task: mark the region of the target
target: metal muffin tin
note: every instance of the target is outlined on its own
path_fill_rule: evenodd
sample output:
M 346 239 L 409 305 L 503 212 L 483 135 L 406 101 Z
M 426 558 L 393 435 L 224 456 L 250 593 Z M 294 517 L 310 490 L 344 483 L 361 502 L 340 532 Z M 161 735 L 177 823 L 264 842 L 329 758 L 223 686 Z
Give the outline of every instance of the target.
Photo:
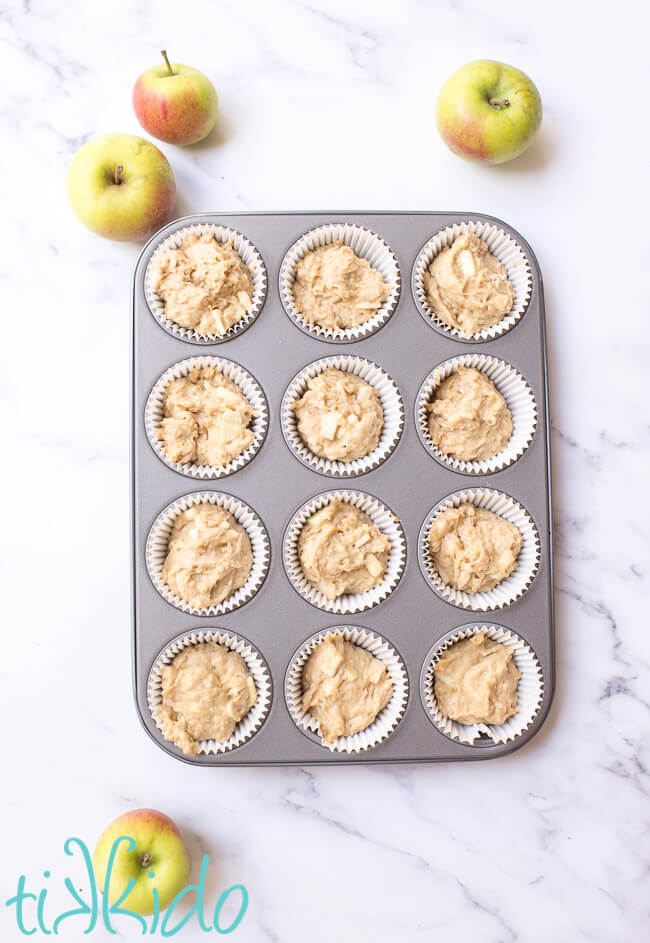
M 178 219 L 157 233 L 145 246 L 136 265 L 133 287 L 131 427 L 133 678 L 137 711 L 148 734 L 168 753 L 195 766 L 216 766 L 402 763 L 486 759 L 510 753 L 528 742 L 542 726 L 551 704 L 555 684 L 548 398 L 543 287 L 535 254 L 519 234 L 501 220 L 476 213 L 349 213 L 263 213 L 205 214 Z M 419 568 L 417 547 L 420 527 L 434 505 L 452 492 L 482 486 L 505 492 L 525 507 L 537 527 L 541 546 L 540 565 L 531 586 L 515 603 L 492 612 L 474 613 L 475 621 L 498 624 L 519 634 L 533 648 L 543 672 L 544 697 L 533 723 L 512 742 L 496 745 L 488 741 L 465 745 L 445 737 L 430 720 L 420 698 L 420 676 L 427 654 L 438 640 L 467 623 L 467 611 L 451 605 L 432 591 Z M 409 677 L 409 698 L 402 720 L 388 739 L 359 754 L 332 752 L 297 727 L 288 712 L 284 694 L 285 673 L 298 647 L 326 626 L 358 625 L 385 637 L 403 657 Z M 188 757 L 161 736 L 148 709 L 147 686 L 152 664 L 169 643 L 182 634 L 221 629 L 249 640 L 267 662 L 272 682 L 272 702 L 264 723 L 250 739 L 229 752 Z M 197 491 L 222 491 L 248 504 L 260 516 L 271 541 L 270 569 L 262 586 L 248 603 L 219 617 L 189 615 L 170 604 L 156 590 L 146 569 L 145 550 L 149 530 L 161 510 L 179 497 Z M 403 525 L 407 545 L 405 570 L 395 590 L 374 609 L 338 616 L 318 609 L 302 598 L 289 582 L 282 559 L 283 534 L 293 514 L 305 502 L 322 491 L 363 490 L 394 510 Z M 145 430 L 145 404 L 155 382 L 171 364 L 195 355 L 215 355 L 237 362 L 258 381 L 269 403 L 269 427 L 262 448 L 248 464 L 228 477 L 202 481 L 183 475 L 164 463 L 150 445 Z M 280 407 L 286 388 L 299 370 L 318 358 L 350 353 L 374 362 L 393 378 L 405 403 L 405 423 L 398 446 L 382 464 L 361 476 L 343 480 L 326 476 L 300 462 L 286 444 L 281 430 Z M 512 364 L 527 381 L 536 399 L 538 418 L 534 440 L 522 456 L 507 469 L 483 476 L 458 473 L 434 460 L 417 437 L 414 404 L 422 381 L 436 365 L 457 355 L 480 350 Z M 250 239 L 261 255 L 269 277 L 265 305 L 248 330 L 220 344 L 200 344 L 172 336 L 157 323 L 145 299 L 144 280 L 147 263 L 158 244 L 176 230 L 199 222 L 230 226 Z M 279 270 L 288 248 L 308 230 L 329 223 L 354 223 L 380 235 L 396 255 L 401 271 L 401 293 L 395 312 L 380 330 L 361 341 L 344 344 L 321 340 L 300 330 L 283 309 L 278 288 Z M 413 297 L 410 279 L 417 254 L 432 235 L 447 226 L 473 220 L 495 224 L 517 241 L 529 264 L 534 284 L 525 314 L 511 330 L 494 339 L 471 345 L 437 331 L 421 316 Z

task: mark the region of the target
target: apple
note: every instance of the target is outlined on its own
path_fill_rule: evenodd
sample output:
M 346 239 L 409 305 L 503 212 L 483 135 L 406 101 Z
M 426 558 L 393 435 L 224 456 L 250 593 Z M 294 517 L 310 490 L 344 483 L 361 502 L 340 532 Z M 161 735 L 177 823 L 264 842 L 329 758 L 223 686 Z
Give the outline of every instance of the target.
M 134 888 L 119 906 L 142 915 L 154 913 L 154 900 L 152 888 L 156 888 L 159 896 L 161 912 L 166 909 L 176 895 L 186 886 L 190 871 L 191 863 L 189 850 L 179 829 L 167 815 L 152 809 L 139 809 L 124 814 L 113 821 L 101 835 L 94 852 L 93 863 L 97 882 L 103 894 L 106 887 L 107 870 L 114 842 L 122 836 L 127 836 L 135 840 L 135 848 L 129 851 L 127 841 L 120 842 L 116 852 L 108 887 L 109 903 L 114 904 L 123 893 L 130 878 L 135 880 Z
M 168 220 L 174 204 L 176 188 L 174 176 L 168 161 L 155 145 L 138 136 L 123 134 L 107 134 L 90 140 L 79 149 L 72 159 L 67 178 L 68 195 L 72 208 L 81 221 L 95 233 L 109 239 L 125 241 L 146 239 Z
M 445 142 L 454 153 L 470 160 L 488 164 L 496 164 L 516 158 L 528 147 L 542 121 L 542 106 L 539 92 L 530 78 L 517 68 L 492 60 L 476 60 L 463 66 L 448 79 L 439 95 L 436 108 L 436 119 L 439 132 Z
M 166 142 L 179 145 L 189 145 L 203 140 L 211 131 L 216 121 L 218 106 L 217 94 L 210 80 L 200 71 L 178 63 L 169 64 L 166 51 L 162 50 L 164 63 L 146 71 L 136 81 L 133 92 L 133 106 L 139 122 L 149 134 Z

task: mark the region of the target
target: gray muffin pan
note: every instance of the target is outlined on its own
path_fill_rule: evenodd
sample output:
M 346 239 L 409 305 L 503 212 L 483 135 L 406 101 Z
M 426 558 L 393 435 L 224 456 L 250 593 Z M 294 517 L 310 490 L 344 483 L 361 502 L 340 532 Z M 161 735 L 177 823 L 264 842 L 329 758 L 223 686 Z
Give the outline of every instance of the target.
M 475 213 L 350 213 L 201 214 L 174 221 L 155 235 L 143 249 L 135 269 L 133 286 L 131 427 L 133 679 L 137 711 L 148 734 L 167 753 L 196 766 L 219 766 L 402 763 L 486 759 L 510 753 L 530 740 L 542 726 L 551 703 L 555 683 L 546 346 L 542 279 L 534 254 L 520 235 L 500 220 Z M 376 632 L 390 642 L 403 658 L 409 677 L 409 699 L 402 719 L 393 734 L 373 748 L 354 754 L 330 751 L 297 727 L 289 715 L 284 694 L 285 673 L 295 651 L 316 632 L 331 626 L 353 624 Z M 146 696 L 151 666 L 170 641 L 188 632 L 221 629 L 249 640 L 267 662 L 272 682 L 271 706 L 264 723 L 250 739 L 229 752 L 188 757 L 162 737 L 151 716 Z M 271 546 L 270 569 L 257 595 L 241 607 L 218 618 L 186 614 L 165 600 L 154 587 L 145 564 L 145 546 L 152 523 L 166 505 L 185 494 L 201 490 L 226 492 L 254 508 L 267 529 Z M 398 514 L 406 537 L 406 565 L 398 586 L 381 604 L 364 612 L 338 616 L 316 608 L 298 594 L 289 581 L 282 560 L 283 535 L 293 513 L 313 495 L 342 488 L 368 492 Z M 216 481 L 190 478 L 168 467 L 153 450 L 145 433 L 145 404 L 154 382 L 174 362 L 202 354 L 223 357 L 242 365 L 260 383 L 269 404 L 269 429 L 260 451 L 244 468 Z M 536 525 L 542 547 L 538 572 L 525 594 L 513 604 L 487 613 L 470 613 L 439 598 L 425 581 L 418 562 L 417 544 L 420 527 L 433 506 L 452 491 L 486 486 L 507 493 L 524 506 Z M 385 462 L 364 475 L 345 479 L 327 477 L 301 463 L 285 444 L 280 425 L 280 406 L 286 387 L 300 369 L 318 358 L 351 353 L 375 362 L 395 380 L 404 401 L 405 421 L 399 445 Z M 470 621 L 499 624 L 523 637 L 533 650 L 542 668 L 544 695 L 533 724 L 511 742 L 497 745 L 485 739 L 466 746 L 445 736 L 427 716 L 420 695 L 420 673 L 428 652 L 439 639 Z M 511 363 L 527 381 L 536 399 L 538 417 L 535 438 L 520 459 L 504 470 L 485 476 L 460 474 L 435 461 L 418 439 L 414 414 L 415 399 L 423 379 L 438 364 L 454 356 L 477 352 L 489 354 Z M 244 234 L 258 248 L 267 269 L 268 291 L 262 311 L 247 330 L 220 344 L 200 344 L 175 338 L 155 320 L 144 296 L 146 266 L 155 247 L 174 231 L 197 222 L 226 225 Z M 279 268 L 287 250 L 306 231 L 328 222 L 350 222 L 380 235 L 396 255 L 401 271 L 401 295 L 393 315 L 380 330 L 360 342 L 339 344 L 317 339 L 297 327 L 282 307 L 278 285 Z M 495 224 L 515 240 L 528 260 L 534 283 L 525 315 L 508 333 L 481 343 L 466 343 L 436 330 L 420 315 L 412 294 L 411 277 L 416 255 L 434 233 L 454 223 L 474 220 Z

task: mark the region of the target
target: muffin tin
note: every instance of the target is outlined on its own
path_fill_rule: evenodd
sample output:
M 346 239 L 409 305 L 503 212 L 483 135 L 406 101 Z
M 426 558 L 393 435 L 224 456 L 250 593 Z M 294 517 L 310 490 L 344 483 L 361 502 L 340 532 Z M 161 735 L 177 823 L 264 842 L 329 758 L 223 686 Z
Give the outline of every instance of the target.
M 147 732 L 165 752 L 195 766 L 290 765 L 419 762 L 485 759 L 510 753 L 534 737 L 548 713 L 554 690 L 554 649 L 547 378 L 543 292 L 540 272 L 533 251 L 516 231 L 498 219 L 475 213 L 352 213 L 203 214 L 176 220 L 156 234 L 143 249 L 134 274 L 132 344 L 132 547 L 133 679 L 137 711 Z M 420 534 L 434 507 L 457 492 L 481 489 L 504 493 L 525 509 L 537 533 L 539 557 L 534 575 L 516 601 L 491 610 L 474 612 L 475 625 L 499 626 L 521 638 L 535 655 L 541 672 L 542 701 L 531 723 L 512 740 L 496 743 L 482 736 L 467 744 L 445 734 L 433 720 L 423 692 L 433 650 L 468 624 L 468 612 L 435 592 L 422 570 Z M 386 640 L 403 662 L 407 677 L 406 704 L 389 734 L 362 751 L 331 751 L 293 718 L 287 702 L 287 672 L 308 640 L 329 627 L 366 631 Z M 393 590 L 370 608 L 327 612 L 303 597 L 290 580 L 283 556 L 288 525 L 302 506 L 328 492 L 362 493 L 395 513 L 405 540 L 400 576 Z M 268 429 L 250 459 L 227 476 L 203 478 L 166 463 L 147 437 L 147 401 L 158 379 L 178 362 L 201 356 L 222 358 L 242 368 L 259 387 L 268 405 Z M 264 716 L 253 732 L 227 751 L 210 750 L 189 758 L 162 737 L 149 710 L 154 665 L 167 650 L 175 651 L 181 640 L 219 632 L 247 643 L 263 658 L 269 677 Z M 295 376 L 314 361 L 333 356 L 362 358 L 384 371 L 396 385 L 404 410 L 399 441 L 381 461 L 357 476 L 337 476 L 300 459 L 284 438 L 281 417 L 283 397 Z M 260 585 L 237 607 L 215 615 L 184 612 L 157 589 L 149 573 L 147 548 L 153 526 L 163 511 L 187 496 L 216 494 L 225 506 L 242 504 L 254 512 L 267 535 Z M 486 354 L 514 367 L 535 400 L 536 421 L 531 441 L 507 466 L 485 475 L 439 462 L 418 433 L 417 397 L 422 384 L 439 364 L 467 354 Z M 266 298 L 245 331 L 236 331 L 218 343 L 169 331 L 146 299 L 146 268 L 160 244 L 187 227 L 206 224 L 236 231 L 258 252 L 266 282 Z M 283 307 L 281 294 L 286 292 L 286 256 L 305 235 L 327 225 L 339 232 L 360 227 L 380 238 L 399 266 L 399 298 L 374 333 L 345 342 L 304 330 Z M 529 271 L 529 291 L 523 313 L 493 338 L 464 341 L 428 319 L 414 290 L 417 260 L 423 248 L 450 227 L 468 224 L 480 231 L 495 226 Z

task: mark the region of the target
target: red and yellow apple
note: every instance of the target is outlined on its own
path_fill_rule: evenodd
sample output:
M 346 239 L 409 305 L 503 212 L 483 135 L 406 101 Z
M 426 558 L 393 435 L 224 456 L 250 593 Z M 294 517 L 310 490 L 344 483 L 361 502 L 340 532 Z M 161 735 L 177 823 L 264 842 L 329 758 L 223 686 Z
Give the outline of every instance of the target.
M 90 140 L 79 149 L 72 159 L 67 178 L 68 195 L 72 208 L 81 221 L 95 233 L 109 239 L 124 241 L 143 240 L 160 228 L 168 219 L 174 204 L 176 189 L 174 176 L 168 161 L 156 146 L 140 137 L 126 134 L 107 134 Z
M 439 94 L 436 109 L 436 118 L 438 129 L 444 141 L 455 154 L 471 160 L 487 164 L 496 164 L 516 158 L 528 147 L 542 121 L 542 106 L 539 92 L 530 78 L 518 69 L 503 63 L 487 60 L 478 60 L 466 64 L 450 77 Z
M 119 906 L 142 915 L 152 914 L 154 910 L 153 887 L 157 890 L 161 912 L 166 909 L 177 894 L 186 886 L 191 866 L 190 853 L 180 830 L 166 814 L 150 809 L 139 809 L 124 814 L 113 821 L 101 835 L 94 852 L 93 863 L 97 882 L 102 893 L 108 892 L 110 905 L 115 903 L 123 894 L 130 879 L 134 879 L 134 887 Z M 106 886 L 108 867 L 114 842 L 123 836 L 132 839 L 136 846 L 130 851 L 126 841 L 120 842 L 116 851 L 110 876 L 110 886 Z
M 133 92 L 133 106 L 140 125 L 151 135 L 166 142 L 179 145 L 189 145 L 203 140 L 211 131 L 216 121 L 218 106 L 217 94 L 210 80 L 200 71 L 178 63 L 170 63 L 163 49 L 164 63 L 146 71 L 137 79 Z

